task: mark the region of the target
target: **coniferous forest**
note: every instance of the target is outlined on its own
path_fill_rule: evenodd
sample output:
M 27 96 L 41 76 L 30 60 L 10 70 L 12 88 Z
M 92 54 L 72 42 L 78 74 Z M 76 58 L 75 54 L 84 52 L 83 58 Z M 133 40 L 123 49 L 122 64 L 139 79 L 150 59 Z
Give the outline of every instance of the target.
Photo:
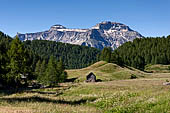
M 41 40 L 34 40 L 32 41 L 27 41 L 23 42 L 26 48 L 27 48 L 33 52 L 33 55 L 35 59 L 36 59 L 36 55 L 38 55 L 39 59 L 44 59 L 48 60 L 52 54 L 57 60 L 63 59 L 63 63 L 65 67 L 65 68 L 69 69 L 73 69 L 86 67 L 98 61 L 98 57 L 100 53 L 100 50 L 96 49 L 97 48 L 92 48 L 84 46 L 75 45 L 69 44 L 64 44 L 60 42 L 51 41 Z M 34 60 L 36 61 L 38 60 Z
M 132 42 L 128 42 L 124 44 L 114 51 L 112 55 L 112 62 L 116 63 L 120 65 L 126 65 L 134 67 L 138 69 L 144 70 L 145 66 L 149 64 L 170 64 L 170 36 L 166 36 L 168 37 L 151 37 L 139 39 L 136 39 Z

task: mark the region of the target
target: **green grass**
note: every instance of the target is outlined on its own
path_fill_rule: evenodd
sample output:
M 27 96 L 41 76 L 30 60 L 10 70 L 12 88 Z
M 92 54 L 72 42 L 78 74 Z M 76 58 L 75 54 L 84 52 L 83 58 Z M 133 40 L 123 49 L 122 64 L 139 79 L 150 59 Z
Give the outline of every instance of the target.
M 76 82 L 81 82 L 85 81 L 86 77 L 87 74 L 91 72 L 92 72 L 96 75 L 97 79 L 101 79 L 103 81 L 108 81 L 124 79 L 129 79 L 132 74 L 134 74 L 138 76 L 136 77 L 140 77 L 144 75 L 144 73 L 136 69 L 130 69 L 125 67 L 121 67 L 115 64 L 109 63 L 103 61 L 99 61 L 101 62 L 98 62 L 86 68 L 81 69 L 67 70 L 68 76 L 70 78 L 77 78 Z
M 99 62 L 87 68 L 76 70 L 69 70 L 69 78 L 76 77 L 80 80 L 80 79 L 84 79 L 86 72 L 93 71 L 97 76 L 97 78 L 101 78 L 104 82 L 90 83 L 81 82 L 67 83 L 61 83 L 60 87 L 40 89 L 24 90 L 20 92 L 16 93 L 6 90 L 8 91 L 0 90 L 0 113 L 13 113 L 17 112 L 28 113 L 166 113 L 170 112 L 170 86 L 163 85 L 163 83 L 170 79 L 170 73 L 145 73 L 138 70 L 132 68 L 130 69 L 117 66 L 117 65 L 104 62 Z M 129 79 L 131 74 L 138 75 L 138 79 Z
M 114 112 L 121 113 L 125 112 L 128 113 L 147 113 L 149 112 L 154 113 L 170 112 L 169 104 L 170 106 L 170 86 L 163 86 L 162 83 L 166 81 L 164 79 L 146 78 L 139 78 L 141 79 L 123 80 L 119 80 L 109 81 L 97 83 L 67 83 L 61 84 L 61 87 L 41 89 L 37 89 L 31 90 L 9 95 L 4 95 L 0 97 L 0 112 L 2 112 L 4 107 L 10 112 L 19 110 L 20 111 L 26 111 L 38 113 L 54 113 L 58 112 L 60 113 L 65 112 L 72 113 L 76 112 L 77 113 L 81 112 L 86 113 L 104 113 L 102 112 L 110 113 Z
M 170 65 L 163 65 L 161 64 L 151 65 L 152 64 L 145 66 L 145 71 L 149 72 L 160 73 L 170 73 Z

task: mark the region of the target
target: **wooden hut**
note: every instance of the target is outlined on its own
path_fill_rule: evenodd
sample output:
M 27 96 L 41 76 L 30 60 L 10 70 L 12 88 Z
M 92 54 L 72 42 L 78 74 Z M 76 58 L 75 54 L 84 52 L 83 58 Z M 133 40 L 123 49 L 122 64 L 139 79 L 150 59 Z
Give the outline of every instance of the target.
M 96 77 L 92 72 L 90 73 L 86 76 L 86 82 L 96 82 Z

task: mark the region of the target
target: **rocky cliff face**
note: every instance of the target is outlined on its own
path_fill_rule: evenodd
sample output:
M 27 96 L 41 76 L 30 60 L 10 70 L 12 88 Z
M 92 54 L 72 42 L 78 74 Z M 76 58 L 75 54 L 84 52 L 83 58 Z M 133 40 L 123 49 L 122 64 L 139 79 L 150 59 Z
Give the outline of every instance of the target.
M 118 47 L 124 43 L 128 41 L 132 41 L 136 38 L 142 38 L 142 35 L 135 31 L 134 31 L 127 26 L 123 24 L 114 22 L 110 22 L 109 21 L 105 22 L 102 22 L 93 27 L 89 29 L 68 29 L 65 27 L 61 25 L 56 25 L 52 26 L 49 30 L 43 32 L 31 33 L 22 34 L 18 33 L 19 38 L 23 41 L 30 40 L 48 40 L 66 43 L 81 45 L 102 49 L 106 46 L 108 46 L 112 48 L 113 50 Z

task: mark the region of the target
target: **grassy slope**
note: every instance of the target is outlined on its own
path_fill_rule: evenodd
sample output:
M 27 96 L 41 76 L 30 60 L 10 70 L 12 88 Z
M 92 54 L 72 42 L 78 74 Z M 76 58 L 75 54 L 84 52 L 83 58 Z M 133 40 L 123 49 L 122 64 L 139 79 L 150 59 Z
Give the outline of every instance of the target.
M 86 79 L 86 75 L 91 72 L 93 72 L 97 77 L 97 79 L 101 79 L 103 81 L 119 80 L 122 79 L 129 79 L 132 74 L 134 74 L 138 76 L 144 75 L 142 74 L 144 73 L 140 71 L 132 68 L 121 67 L 115 64 L 109 63 L 103 61 L 99 61 L 101 62 L 98 62 L 86 68 L 81 69 L 67 70 L 68 76 L 70 78 L 78 78 L 77 81 L 81 81 L 81 82 L 85 80 Z
M 60 84 L 60 87 L 52 88 L 28 90 L 13 94 L 7 94 L 3 92 L 0 92 L 0 113 L 14 113 L 18 112 L 31 113 L 104 113 L 102 112 L 109 113 L 115 112 L 118 113 L 157 113 L 170 112 L 170 86 L 162 85 L 166 80 L 170 80 L 170 73 L 158 73 L 148 74 L 149 78 L 145 76 L 147 74 L 132 68 L 123 68 L 118 66 L 114 64 L 110 64 L 105 62 L 99 62 L 87 68 L 76 70 L 68 70 L 69 76 L 70 78 L 75 77 L 79 77 L 79 80 L 84 79 L 85 75 L 90 71 L 96 72 L 97 77 L 105 80 L 104 82 L 90 83 L 79 82 L 77 83 L 66 83 Z M 119 73 L 124 73 L 123 78 L 128 78 L 130 73 L 142 75 L 146 77 L 145 78 L 121 80 L 122 75 Z M 108 81 L 112 77 L 117 80 Z M 109 77 L 109 79 L 103 78 L 105 77 Z
M 148 65 L 145 67 L 145 71 L 149 72 L 160 73 L 170 73 L 170 65 L 167 65 L 157 64 L 155 65 Z

